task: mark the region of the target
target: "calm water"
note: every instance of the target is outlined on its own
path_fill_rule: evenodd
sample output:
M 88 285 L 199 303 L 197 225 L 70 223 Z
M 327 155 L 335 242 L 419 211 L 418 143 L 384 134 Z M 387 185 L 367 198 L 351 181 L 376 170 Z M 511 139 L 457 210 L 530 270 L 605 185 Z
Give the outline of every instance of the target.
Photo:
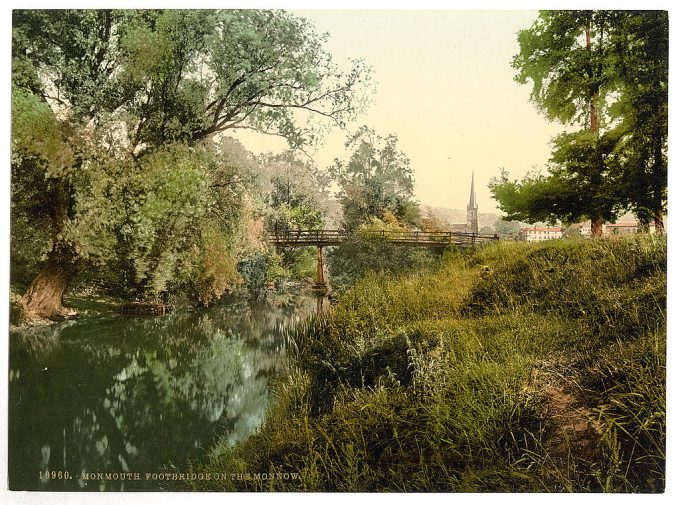
M 249 436 L 260 424 L 268 402 L 270 377 L 285 366 L 289 331 L 299 322 L 318 309 L 316 298 L 299 295 L 275 305 L 232 300 L 218 307 L 192 312 L 177 312 L 165 317 L 86 317 L 33 331 L 10 335 L 9 414 L 9 468 L 10 490 L 157 490 L 167 487 L 162 482 L 142 480 L 118 481 L 82 478 L 86 473 L 183 471 L 188 460 L 204 457 L 218 435 L 228 433 L 230 443 L 235 444 Z M 59 480 L 45 479 L 45 470 L 68 472 Z

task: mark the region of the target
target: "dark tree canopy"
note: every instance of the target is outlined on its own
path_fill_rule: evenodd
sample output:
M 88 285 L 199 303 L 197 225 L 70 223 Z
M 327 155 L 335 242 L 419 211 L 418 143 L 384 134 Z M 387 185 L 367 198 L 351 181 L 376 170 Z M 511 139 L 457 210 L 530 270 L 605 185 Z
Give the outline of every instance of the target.
M 621 96 L 617 106 L 621 117 L 619 150 L 621 163 L 621 197 L 628 208 L 634 212 L 643 224 L 654 222 L 657 227 L 662 227 L 667 205 L 668 91 L 668 74 L 669 34 L 668 13 L 664 11 L 651 11 L 639 12 L 624 11 L 616 13 L 616 31 L 611 35 L 616 54 L 616 69 L 620 84 Z

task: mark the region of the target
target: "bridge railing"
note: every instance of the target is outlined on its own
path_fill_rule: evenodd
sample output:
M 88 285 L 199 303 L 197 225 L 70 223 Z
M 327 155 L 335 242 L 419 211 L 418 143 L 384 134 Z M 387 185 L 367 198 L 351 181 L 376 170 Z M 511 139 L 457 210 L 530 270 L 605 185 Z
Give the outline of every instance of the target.
M 374 239 L 380 238 L 393 243 L 406 243 L 410 244 L 414 243 L 423 244 L 448 244 L 451 240 L 451 232 L 432 232 L 400 230 L 372 230 L 360 232 L 359 236 L 363 238 Z
M 267 233 L 267 239 L 276 244 L 328 244 L 326 243 L 338 244 L 347 240 L 348 238 L 347 234 L 339 230 L 274 230 Z
M 372 239 L 382 239 L 392 243 L 412 245 L 431 246 L 445 246 L 450 244 L 467 245 L 473 245 L 498 240 L 497 235 L 484 235 L 462 232 L 448 232 L 444 231 L 432 232 L 403 230 L 366 230 L 358 232 L 357 237 Z M 336 245 L 349 240 L 351 236 L 340 230 L 273 230 L 268 233 L 267 237 L 270 242 L 279 245 Z

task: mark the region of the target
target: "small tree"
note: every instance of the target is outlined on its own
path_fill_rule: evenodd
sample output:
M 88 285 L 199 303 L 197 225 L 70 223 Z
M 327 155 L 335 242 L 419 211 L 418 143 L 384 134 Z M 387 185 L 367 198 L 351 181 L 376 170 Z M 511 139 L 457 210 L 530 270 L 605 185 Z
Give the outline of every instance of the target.
M 278 232 L 298 233 L 304 230 L 318 230 L 323 228 L 325 221 L 325 212 L 324 203 L 329 195 L 330 178 L 328 174 L 319 170 L 313 162 L 301 160 L 291 151 L 280 154 L 262 156 L 261 163 L 264 171 L 261 175 L 263 195 L 266 201 L 265 218 L 266 229 Z M 290 267 L 300 263 L 310 252 L 298 247 L 282 247 L 281 251 L 284 266 Z
M 390 211 L 399 221 L 416 225 L 420 219 L 418 206 L 413 200 L 413 172 L 408 159 L 403 152 L 399 150 L 397 145 L 398 139 L 393 133 L 384 139 L 373 130 L 363 126 L 347 140 L 346 147 L 352 151 L 348 160 L 336 159 L 331 169 L 331 173 L 340 187 L 339 200 L 343 208 L 344 226 L 346 230 L 354 231 L 363 223 L 369 222 L 371 218 L 382 218 L 386 210 Z

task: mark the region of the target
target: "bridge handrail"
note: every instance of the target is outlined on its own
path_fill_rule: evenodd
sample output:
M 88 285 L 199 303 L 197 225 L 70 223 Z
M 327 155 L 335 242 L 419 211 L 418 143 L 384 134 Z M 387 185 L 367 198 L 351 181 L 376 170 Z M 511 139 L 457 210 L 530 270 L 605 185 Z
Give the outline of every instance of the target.
M 498 240 L 498 235 L 486 235 L 467 232 L 441 231 L 401 230 L 363 230 L 356 234 L 361 237 L 374 238 L 378 237 L 387 239 L 392 242 L 423 243 L 438 243 L 451 242 L 455 240 L 474 243 L 478 241 L 482 242 Z M 317 242 L 340 241 L 349 239 L 350 235 L 341 230 L 324 229 L 316 230 L 267 230 L 267 236 L 270 241 L 277 243 L 287 242 L 292 243 L 313 241 Z

